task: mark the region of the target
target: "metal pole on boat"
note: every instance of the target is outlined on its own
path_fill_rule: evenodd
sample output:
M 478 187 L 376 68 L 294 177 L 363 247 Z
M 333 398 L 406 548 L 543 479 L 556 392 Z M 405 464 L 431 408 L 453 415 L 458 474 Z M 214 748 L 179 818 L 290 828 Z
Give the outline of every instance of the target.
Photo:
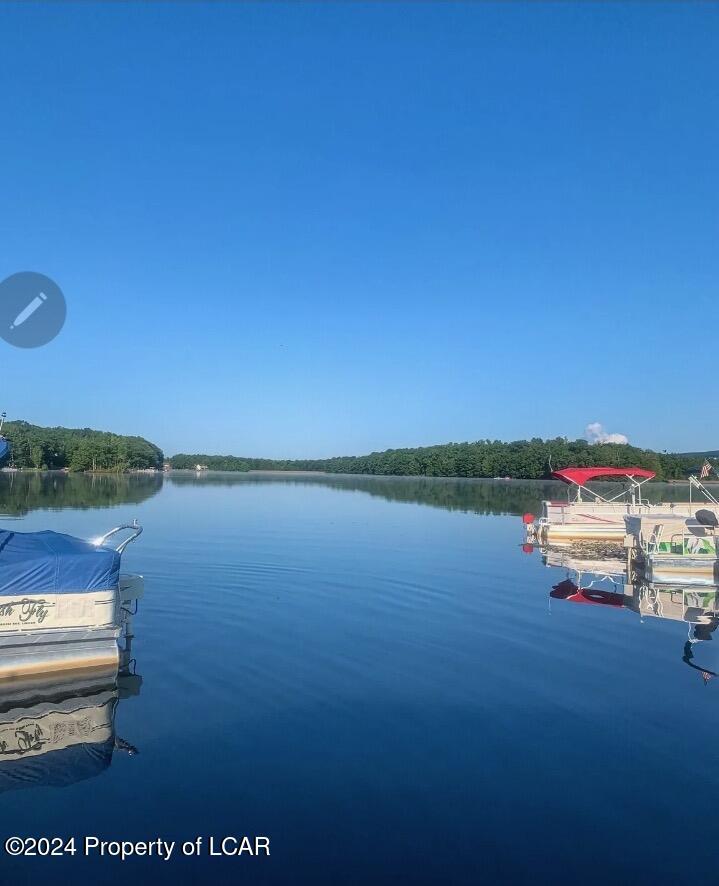
M 691 495 L 692 487 L 696 487 L 705 497 L 709 501 L 714 504 L 719 504 L 719 502 L 716 498 L 704 485 L 696 476 L 690 475 L 689 479 L 690 487 L 690 504 L 692 500 Z
M 6 418 L 6 412 L 2 412 L 2 414 L 0 414 L 0 433 L 2 432 L 2 428 L 5 420 Z

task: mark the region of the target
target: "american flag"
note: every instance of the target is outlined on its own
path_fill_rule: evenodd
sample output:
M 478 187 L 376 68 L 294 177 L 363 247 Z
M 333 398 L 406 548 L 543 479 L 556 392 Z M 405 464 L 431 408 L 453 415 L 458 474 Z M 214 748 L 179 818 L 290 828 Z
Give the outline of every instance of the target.
M 700 479 L 703 480 L 707 478 L 713 468 L 713 466 L 706 458 L 701 469 L 700 475 Z
M 704 682 L 704 685 L 707 685 L 710 680 L 711 680 L 713 675 L 706 671 L 702 670 L 701 672 L 701 676 Z

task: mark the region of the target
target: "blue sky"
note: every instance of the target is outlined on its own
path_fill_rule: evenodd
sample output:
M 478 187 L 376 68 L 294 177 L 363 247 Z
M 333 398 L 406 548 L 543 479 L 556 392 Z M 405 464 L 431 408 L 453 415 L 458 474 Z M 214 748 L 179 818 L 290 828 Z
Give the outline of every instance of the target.
M 60 283 L 69 306 L 62 335 L 44 348 L 23 352 L 0 342 L 1 408 L 40 424 L 95 427 L 145 435 L 166 449 L 274 456 L 324 456 L 449 441 L 581 434 L 590 421 L 658 450 L 719 447 L 717 320 L 719 157 L 719 7 L 708 4 L 179 4 L 143 5 L 0 5 L 0 108 L 0 279 L 19 270 L 41 271 Z

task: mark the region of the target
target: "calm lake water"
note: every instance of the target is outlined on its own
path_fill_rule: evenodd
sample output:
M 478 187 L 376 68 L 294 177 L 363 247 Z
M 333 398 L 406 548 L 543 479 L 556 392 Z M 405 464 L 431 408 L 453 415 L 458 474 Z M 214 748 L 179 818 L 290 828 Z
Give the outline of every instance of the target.
M 567 573 L 523 552 L 521 514 L 559 491 L 549 484 L 425 479 L 232 475 L 109 478 L 0 475 L 0 525 L 20 531 L 49 528 L 89 537 L 137 516 L 146 532 L 123 557 L 124 569 L 146 575 L 146 593 L 135 622 L 136 674 L 143 676 L 140 694 L 119 700 L 115 713 L 115 735 L 139 750 L 134 756 L 117 749 L 99 766 L 53 773 L 61 784 L 7 788 L 0 804 L 0 835 L 95 836 L 109 840 L 190 840 L 200 835 L 268 835 L 271 839 L 271 858 L 185 858 L 177 847 L 171 861 L 84 858 L 10 859 L 0 851 L 1 882 L 16 884 L 57 880 L 110 883 L 395 883 L 714 882 L 718 773 L 719 679 L 707 681 L 683 659 L 689 626 L 677 620 L 643 617 L 629 610 L 550 599 L 549 592 Z M 718 642 L 694 644 L 695 663 L 719 673 Z M 654 487 L 653 496 L 684 498 L 682 489 Z

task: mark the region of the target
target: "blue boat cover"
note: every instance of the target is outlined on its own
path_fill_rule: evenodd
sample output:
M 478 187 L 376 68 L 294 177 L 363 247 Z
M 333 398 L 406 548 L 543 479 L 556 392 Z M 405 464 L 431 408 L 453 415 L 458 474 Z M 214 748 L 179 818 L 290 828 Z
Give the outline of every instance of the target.
M 8 441 L 4 438 L 0 436 L 0 462 L 4 457 L 9 452 L 10 446 Z
M 118 590 L 121 555 L 108 547 L 98 547 L 88 542 L 68 535 L 47 531 L 32 533 L 19 533 L 0 530 L 0 595 L 13 595 L 78 593 L 102 590 Z

